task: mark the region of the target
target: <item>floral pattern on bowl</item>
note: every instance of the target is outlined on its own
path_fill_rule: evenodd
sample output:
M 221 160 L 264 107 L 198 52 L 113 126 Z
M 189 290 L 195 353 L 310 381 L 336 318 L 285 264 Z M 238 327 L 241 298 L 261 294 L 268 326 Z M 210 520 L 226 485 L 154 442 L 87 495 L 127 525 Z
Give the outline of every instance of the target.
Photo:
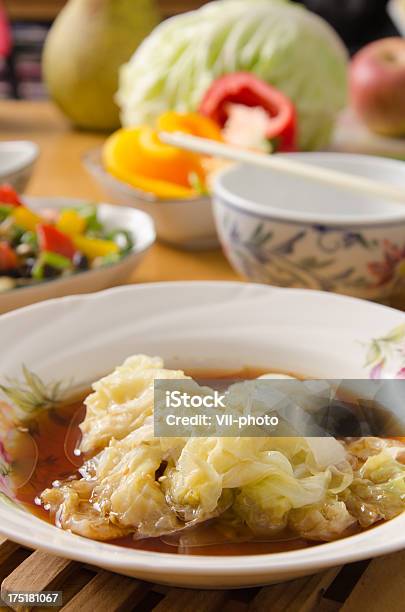
M 22 379 L 15 379 L 7 380 L 5 384 L 0 385 L 0 389 L 9 401 L 0 401 L 0 496 L 9 502 L 23 508 L 22 504 L 18 500 L 18 490 L 28 483 L 33 475 L 38 463 L 38 450 L 36 439 L 38 432 L 38 416 L 44 411 L 56 411 L 64 395 L 63 384 L 59 382 L 46 384 L 34 373 L 22 366 Z
M 217 197 L 215 201 L 215 210 L 218 230 L 223 247 L 230 262 L 237 271 L 249 280 L 284 287 L 299 287 L 329 291 L 371 299 L 383 299 L 405 290 L 405 251 L 404 228 L 400 223 L 389 227 L 361 227 L 352 229 L 323 225 L 288 223 L 244 211 Z
M 405 379 L 405 324 L 401 324 L 384 336 L 372 340 L 368 346 L 366 361 L 366 366 L 370 368 L 370 378 L 375 379 L 388 378 Z

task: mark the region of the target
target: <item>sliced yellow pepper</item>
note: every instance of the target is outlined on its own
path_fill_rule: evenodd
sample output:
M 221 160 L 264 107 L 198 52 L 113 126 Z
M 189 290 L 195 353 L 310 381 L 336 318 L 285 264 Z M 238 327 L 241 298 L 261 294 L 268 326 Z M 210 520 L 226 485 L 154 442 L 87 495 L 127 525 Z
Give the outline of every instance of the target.
M 133 128 L 121 129 L 108 138 L 103 148 L 103 158 L 104 164 L 108 171 L 119 178 L 122 173 L 133 176 L 131 183 L 137 187 L 138 179 L 147 179 L 153 189 L 153 181 L 160 181 L 179 186 L 192 192 L 189 180 L 190 173 L 196 173 L 203 182 L 204 176 L 199 156 L 162 143 L 158 137 L 157 131 L 146 125 Z M 152 193 L 156 192 L 152 189 Z
M 115 242 L 111 241 L 93 238 L 89 238 L 77 235 L 73 237 L 73 241 L 77 249 L 83 254 L 90 259 L 94 259 L 98 257 L 103 257 L 107 255 L 119 253 L 119 247 Z
M 152 194 L 161 199 L 185 199 L 193 197 L 196 193 L 194 189 L 181 186 L 167 181 L 152 179 L 132 173 L 124 168 L 118 166 L 114 166 L 114 171 L 110 165 L 109 171 L 117 178 L 125 182 L 142 191 Z
M 85 231 L 86 227 L 86 220 L 76 211 L 72 209 L 62 211 L 58 219 L 56 226 L 60 231 L 70 236 L 81 234 Z
M 181 113 L 173 111 L 167 111 L 158 117 L 157 122 L 157 131 L 182 132 L 200 137 L 218 141 L 223 141 L 220 126 L 211 119 L 198 113 Z
M 12 214 L 15 224 L 21 228 L 26 231 L 30 231 L 35 232 L 37 225 L 43 222 L 42 218 L 34 212 L 24 206 L 18 206 L 13 210 Z
M 162 199 L 189 198 L 195 196 L 198 191 L 195 187 L 196 182 L 202 185 L 206 184 L 206 173 L 202 156 L 167 145 L 159 139 L 159 131 L 179 131 L 218 141 L 222 140 L 220 127 L 210 119 L 196 113 L 180 113 L 169 111 L 160 116 L 157 121 L 157 129 L 144 125 L 118 130 L 107 139 L 103 149 L 103 163 L 108 172 L 120 179 L 143 191 L 149 192 Z

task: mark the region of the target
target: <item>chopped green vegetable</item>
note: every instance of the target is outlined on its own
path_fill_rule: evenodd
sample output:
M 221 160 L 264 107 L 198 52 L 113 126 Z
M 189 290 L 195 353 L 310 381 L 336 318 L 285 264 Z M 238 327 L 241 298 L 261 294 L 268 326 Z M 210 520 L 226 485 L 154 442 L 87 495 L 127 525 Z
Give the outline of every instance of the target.
M 25 230 L 17 225 L 13 225 L 10 229 L 9 236 L 8 240 L 13 247 L 18 246 L 18 244 L 20 244 L 23 234 L 24 236 Z
M 96 235 L 104 229 L 101 223 L 98 218 L 97 209 L 95 205 L 91 204 L 85 204 L 77 209 L 77 211 L 86 221 L 86 233 L 90 233 Z
M 44 276 L 45 266 L 49 266 L 57 270 L 65 270 L 71 268 L 72 264 L 71 260 L 61 255 L 47 251 L 41 252 L 41 254 L 32 270 L 32 277 L 36 280 L 43 280 Z
M 134 245 L 133 240 L 131 233 L 127 230 L 121 229 L 117 229 L 119 230 L 114 230 L 105 234 L 104 238 L 107 240 L 110 240 L 116 243 L 120 250 L 122 254 L 126 254 L 132 251 Z
M 100 220 L 97 206 L 91 203 L 59 210 L 55 209 L 52 215 L 42 215 L 40 211 L 32 209 L 17 202 L 18 196 L 12 192 L 15 202 L 0 199 L 0 273 L 0 291 L 23 287 L 39 282 L 86 271 L 98 267 L 113 264 L 133 250 L 134 242 L 131 233 L 124 228 L 111 229 Z M 8 188 L 0 185 L 0 192 L 6 192 Z
M 9 216 L 11 211 L 13 208 L 12 206 L 5 204 L 0 204 L 0 222 L 1 222 Z
M 30 245 L 35 251 L 38 247 L 38 242 L 36 234 L 34 232 L 26 231 L 21 237 L 21 243 Z

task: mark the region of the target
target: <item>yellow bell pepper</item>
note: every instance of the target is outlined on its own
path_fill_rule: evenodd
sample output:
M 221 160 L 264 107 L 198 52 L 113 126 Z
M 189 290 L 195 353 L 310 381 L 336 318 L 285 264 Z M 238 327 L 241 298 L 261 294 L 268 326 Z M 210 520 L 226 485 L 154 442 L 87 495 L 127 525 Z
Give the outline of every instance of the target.
M 202 156 L 167 145 L 161 141 L 158 136 L 159 130 L 172 131 L 180 131 L 215 140 L 222 140 L 221 133 L 219 126 L 211 120 L 196 113 L 178 113 L 170 111 L 160 116 L 157 122 L 157 129 L 144 125 L 119 130 L 107 139 L 103 149 L 103 162 L 106 169 L 117 178 L 130 184 L 134 187 L 163 199 L 188 198 L 195 196 L 198 191 L 195 187 L 196 182 L 205 185 L 206 181 L 206 173 Z
M 37 225 L 43 222 L 42 218 L 34 212 L 24 206 L 19 206 L 13 209 L 12 214 L 15 224 L 21 228 L 26 231 L 30 231 L 35 232 Z
M 166 181 L 147 178 L 131 172 L 117 165 L 118 166 L 109 166 L 109 171 L 117 178 L 144 192 L 152 194 L 161 199 L 185 199 L 195 197 L 195 190 L 191 188 L 187 188 L 177 184 Z
M 119 253 L 119 248 L 117 244 L 112 241 L 93 238 L 89 238 L 77 235 L 72 237 L 74 243 L 77 249 L 83 254 L 90 259 L 94 259 L 98 257 L 103 257 L 107 255 Z
M 203 138 L 219 141 L 223 141 L 220 126 L 211 119 L 198 113 L 182 113 L 171 111 L 167 111 L 158 117 L 157 122 L 157 130 L 169 132 L 182 132 Z
M 172 197 L 173 189 L 179 189 L 179 197 L 190 197 L 196 194 L 189 182 L 190 173 L 194 173 L 199 176 L 203 183 L 204 177 L 199 156 L 162 143 L 159 139 L 156 131 L 148 126 L 140 126 L 134 128 L 122 129 L 116 132 L 106 141 L 103 152 L 104 165 L 109 172 L 121 180 L 125 180 L 135 187 L 153 193 L 159 197 Z M 167 196 L 165 191 L 167 185 Z
M 81 234 L 85 231 L 86 227 L 86 220 L 76 211 L 72 209 L 62 211 L 58 219 L 56 226 L 60 231 L 70 236 Z

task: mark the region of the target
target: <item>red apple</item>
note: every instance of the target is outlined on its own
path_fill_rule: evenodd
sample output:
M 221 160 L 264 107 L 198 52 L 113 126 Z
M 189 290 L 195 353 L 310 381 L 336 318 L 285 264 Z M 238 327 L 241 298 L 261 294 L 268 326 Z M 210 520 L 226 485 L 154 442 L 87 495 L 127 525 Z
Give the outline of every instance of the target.
M 405 39 L 398 37 L 392 37 L 375 41 L 361 49 L 353 58 L 350 70 L 350 80 L 352 104 L 358 115 L 372 131 L 389 136 L 405 136 Z

